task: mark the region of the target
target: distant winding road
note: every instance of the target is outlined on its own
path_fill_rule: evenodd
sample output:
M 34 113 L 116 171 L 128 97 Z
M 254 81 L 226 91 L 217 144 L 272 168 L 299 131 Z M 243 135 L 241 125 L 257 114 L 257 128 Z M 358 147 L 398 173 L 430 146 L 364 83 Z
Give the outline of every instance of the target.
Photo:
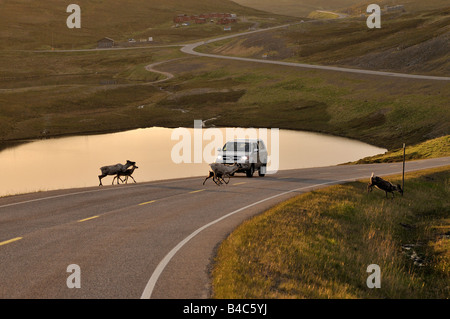
M 237 37 L 244 36 L 255 33 L 268 31 L 288 27 L 299 23 L 285 25 L 235 34 L 234 34 L 205 41 L 201 41 L 183 46 L 180 50 L 185 53 L 198 56 L 248 62 L 252 62 L 270 64 L 294 67 L 310 69 L 314 69 L 332 71 L 361 74 L 393 77 L 413 79 L 449 81 L 450 77 L 421 75 L 409 74 L 401 73 L 359 69 L 346 68 L 342 67 L 328 66 L 316 65 L 292 62 L 288 62 L 238 57 L 203 53 L 195 51 L 196 48 L 205 44 Z
M 181 47 L 181 51 L 187 54 L 197 56 L 249 62 L 280 65 L 301 68 L 323 70 L 341 72 L 362 74 L 403 78 L 412 79 L 428 80 L 449 81 L 450 77 L 442 76 L 421 75 L 401 73 L 349 68 L 341 67 L 316 65 L 310 64 L 259 59 L 220 55 L 203 53 L 195 51 L 195 49 L 205 44 L 248 35 L 255 33 L 264 32 L 288 27 L 299 24 L 317 21 L 318 20 L 309 20 L 309 21 L 294 23 L 267 28 L 238 33 L 212 39 L 204 40 L 198 42 L 187 44 L 159 45 L 139 47 L 108 48 L 96 49 L 84 49 L 62 50 L 49 50 L 33 51 L 37 53 L 42 52 L 51 52 L 55 53 L 64 52 L 81 52 L 98 51 L 121 50 L 148 49 L 170 47 Z M 152 67 L 162 63 L 173 61 L 179 59 L 175 59 L 154 63 L 149 71 L 160 73 L 164 73 L 168 78 L 151 83 L 156 83 L 168 80 L 173 76 L 169 73 L 161 72 L 154 69 Z M 340 14 L 338 18 L 345 18 L 345 15 Z
M 351 165 L 281 171 L 276 174 L 250 178 L 240 175 L 231 179 L 230 184 L 218 187 L 210 179 L 202 186 L 203 177 L 154 182 L 43 192 L 0 198 L 0 298 L 133 298 L 211 298 L 210 276 L 209 272 L 215 249 L 226 236 L 245 220 L 290 197 L 318 188 L 360 179 L 367 180 L 372 172 L 382 176 L 401 172 L 401 163 L 387 164 Z M 450 165 L 450 157 L 410 162 L 406 165 L 407 171 Z M 81 268 L 81 288 L 68 288 L 67 281 L 70 274 L 66 268 L 74 263 Z M 375 191 L 367 196 L 378 196 L 381 201 L 385 200 L 383 192 Z M 404 196 L 408 196 L 408 187 L 406 183 Z M 397 196 L 394 200 L 402 200 Z

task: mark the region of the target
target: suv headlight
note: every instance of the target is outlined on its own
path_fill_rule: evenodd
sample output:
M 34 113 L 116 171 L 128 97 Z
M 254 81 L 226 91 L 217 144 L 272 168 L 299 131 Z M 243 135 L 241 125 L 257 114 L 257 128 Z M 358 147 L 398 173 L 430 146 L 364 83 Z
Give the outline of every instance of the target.
M 240 160 L 245 162 L 246 161 L 250 158 L 247 156 L 242 156 L 240 159 Z

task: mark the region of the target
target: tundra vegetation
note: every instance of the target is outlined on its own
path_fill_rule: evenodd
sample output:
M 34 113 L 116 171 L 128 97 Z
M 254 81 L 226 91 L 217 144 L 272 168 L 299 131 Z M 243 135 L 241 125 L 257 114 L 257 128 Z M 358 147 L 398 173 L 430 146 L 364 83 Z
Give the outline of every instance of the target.
M 399 148 L 404 143 L 411 145 L 449 133 L 450 114 L 447 110 L 450 92 L 447 81 L 433 82 L 301 69 L 234 61 L 225 61 L 209 58 L 189 57 L 160 65 L 158 69 L 176 75 L 171 80 L 153 85 L 148 81 L 162 79 L 161 75 L 142 71 L 146 65 L 169 58 L 177 59 L 184 56 L 175 48 L 146 50 L 91 52 L 74 52 L 55 55 L 51 53 L 1 53 L 8 56 L 9 64 L 2 59 L 0 63 L 7 71 L 19 70 L 16 80 L 2 82 L 8 89 L 0 91 L 2 106 L 0 110 L 0 138 L 3 142 L 41 137 L 45 131 L 47 136 L 117 131 L 135 128 L 156 126 L 175 127 L 193 125 L 194 120 L 216 118 L 207 124 L 225 127 L 274 127 L 282 129 L 308 130 L 353 138 L 389 149 Z M 106 85 L 101 84 L 102 79 L 114 79 L 118 84 Z M 53 65 L 53 70 L 47 69 L 45 65 Z
M 450 276 L 450 209 L 448 200 L 450 189 L 450 167 L 441 168 L 406 174 L 404 197 L 386 198 L 384 192 L 375 189 L 370 195 L 366 192 L 367 180 L 334 186 L 297 196 L 242 224 L 220 246 L 212 269 L 214 298 L 416 298 L 447 299 Z M 381 273 L 381 288 L 369 289 L 365 282 L 370 274 L 365 271 L 370 264 L 379 264 Z M 387 177 L 391 182 L 400 183 L 401 175 Z
M 36 52 L 32 50 L 71 49 L 91 49 L 101 37 L 109 36 L 120 42 L 127 39 L 153 36 L 156 44 L 173 44 L 223 35 L 223 28 L 213 25 L 173 28 L 173 12 L 192 14 L 208 11 L 228 11 L 247 17 L 232 32 L 287 23 L 294 19 L 243 7 L 226 0 L 157 0 L 153 1 L 129 0 L 125 9 L 122 1 L 76 1 L 82 7 L 82 29 L 70 30 L 66 27 L 66 3 L 56 0 L 43 1 L 7 1 L 0 12 L 0 147 L 19 141 L 41 137 L 114 131 L 153 126 L 192 126 L 194 120 L 216 118 L 207 125 L 278 128 L 315 131 L 353 138 L 392 150 L 387 156 L 398 158 L 397 152 L 403 143 L 417 147 L 409 159 L 442 156 L 442 146 L 431 147 L 431 151 L 423 151 L 427 140 L 443 137 L 447 156 L 450 115 L 448 111 L 450 93 L 448 81 L 425 81 L 322 71 L 186 56 L 176 48 L 150 48 L 120 51 L 67 52 Z M 408 174 L 404 197 L 387 200 L 382 192 L 365 193 L 367 181 L 351 183 L 306 194 L 284 203 L 246 223 L 230 235 L 220 248 L 214 270 L 214 296 L 218 298 L 424 298 L 448 298 L 449 266 L 449 168 L 421 173 Z M 213 53 L 329 65 L 449 76 L 449 18 L 448 0 L 419 1 L 405 0 L 405 4 L 414 4 L 413 10 L 383 17 L 381 30 L 368 30 L 364 18 L 356 17 L 300 24 L 286 29 L 206 45 L 199 50 Z M 367 265 L 380 264 L 382 275 L 381 289 L 367 289 Z M 304 14 L 290 8 L 283 13 L 304 17 L 324 1 L 304 0 Z M 145 70 L 146 65 L 167 60 L 156 68 L 174 75 L 170 80 L 155 84 L 163 75 Z M 275 3 L 279 9 L 288 1 L 257 0 L 261 9 Z M 331 9 L 346 8 L 353 0 L 335 0 Z M 361 12 L 361 8 L 353 7 L 352 12 Z M 255 0 L 236 0 L 246 4 Z
M 127 42 L 131 37 L 139 43 L 139 39 L 152 36 L 156 44 L 168 44 L 195 40 L 223 34 L 223 27 L 213 23 L 185 28 L 174 28 L 173 17 L 178 14 L 195 15 L 212 12 L 225 12 L 234 13 L 247 19 L 235 25 L 236 31 L 246 29 L 255 23 L 259 23 L 263 26 L 268 26 L 292 20 L 292 17 L 282 16 L 239 5 L 232 1 L 226 0 L 154 0 L 150 1 L 142 0 L 128 0 L 124 6 L 124 0 L 79 0 L 71 2 L 80 6 L 81 10 L 81 28 L 74 30 L 67 27 L 67 19 L 71 13 L 66 13 L 69 3 L 56 0 L 48 0 L 44 2 L 13 0 L 2 2 L 2 9 L 0 13 L 0 50 L 17 50 L 54 49 L 77 49 L 95 48 L 98 40 L 104 37 L 109 37 L 120 43 Z
M 392 150 L 397 149 L 404 143 L 411 145 L 449 134 L 450 116 L 448 109 L 450 91 L 448 81 L 424 81 L 332 72 L 187 56 L 180 52 L 178 47 L 168 48 L 152 48 L 118 51 L 71 52 L 60 53 L 10 50 L 22 48 L 40 48 L 36 43 L 49 43 L 51 22 L 34 37 L 30 34 L 10 32 L 8 37 L 23 36 L 22 41 L 13 41 L 16 46 L 0 51 L 2 75 L 0 79 L 0 148 L 15 142 L 34 138 L 115 131 L 154 126 L 176 127 L 183 126 L 191 127 L 195 119 L 213 119 L 207 125 L 223 126 L 262 127 L 313 131 L 353 138 Z M 303 24 L 276 32 L 262 33 L 225 43 L 213 43 L 200 49 L 214 52 L 247 56 L 251 53 L 260 58 L 262 52 L 272 52 L 270 58 L 293 60 L 303 62 L 366 68 L 376 68 L 396 72 L 411 72 L 442 75 L 448 74 L 447 42 L 448 10 L 442 9 L 394 16 L 383 23 L 380 33 L 367 29 L 364 21 L 355 18 Z M 284 17 L 243 9 L 244 14 L 266 24 L 259 27 L 289 22 Z M 102 36 L 100 31 L 95 39 L 78 35 L 72 44 L 60 42 L 58 34 L 54 35 L 54 41 L 61 44 L 60 48 L 78 48 L 89 47 Z M 166 82 L 151 83 L 165 78 L 162 74 L 147 71 L 144 66 L 161 61 L 167 61 L 156 68 L 171 73 L 175 76 Z M 192 40 L 220 34 L 217 30 L 208 35 L 198 25 L 191 37 L 183 37 Z M 26 30 L 20 19 L 4 30 Z M 83 25 L 94 23 L 93 17 L 82 13 Z M 179 34 L 168 26 L 161 26 L 170 36 Z M 162 43 L 174 43 L 181 40 L 177 38 L 166 38 Z M 38 7 L 46 4 L 32 2 Z M 139 20 L 135 28 L 145 22 Z M 116 8 L 113 2 L 108 10 Z M 2 44 L 8 44 L 7 38 Z
M 450 156 L 450 135 L 446 135 L 438 138 L 428 140 L 424 142 L 413 145 L 408 145 L 405 150 L 405 161 L 414 160 L 430 158 L 437 157 L 445 157 Z M 382 163 L 389 162 L 399 162 L 403 161 L 403 148 L 397 148 L 382 154 L 378 155 L 361 159 L 353 163 L 356 164 Z
M 353 14 L 362 14 L 370 3 L 374 3 L 374 1 L 339 0 L 304 0 L 300 1 L 296 0 L 280 0 L 275 3 L 271 0 L 234 0 L 235 2 L 248 7 L 257 8 L 268 12 L 272 12 L 277 14 L 288 15 L 299 17 L 304 17 L 313 11 L 318 10 L 327 10 L 340 13 Z M 445 7 L 448 7 L 448 0 L 431 0 L 427 1 L 417 0 L 404 0 L 400 2 L 395 0 L 379 0 L 375 2 L 382 7 L 386 5 L 395 5 L 400 3 L 405 5 L 408 9 L 408 11 L 420 11 Z

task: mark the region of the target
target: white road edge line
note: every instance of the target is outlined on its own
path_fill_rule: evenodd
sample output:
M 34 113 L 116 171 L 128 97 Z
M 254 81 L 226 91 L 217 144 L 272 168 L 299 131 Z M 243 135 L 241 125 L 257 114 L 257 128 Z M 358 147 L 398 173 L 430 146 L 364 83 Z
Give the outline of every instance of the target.
M 142 294 L 140 299 L 150 299 L 156 284 L 160 276 L 170 261 L 181 248 L 193 238 L 207 228 L 225 219 L 246 209 L 267 201 L 287 194 L 306 189 L 326 185 L 341 184 L 347 182 L 355 181 L 368 178 L 366 176 L 359 177 L 335 181 L 322 183 L 298 188 L 281 193 L 253 203 L 225 215 L 199 228 L 175 246 L 161 261 L 155 269 L 148 282 Z M 406 172 L 412 172 L 426 169 L 430 169 L 445 166 L 447 165 L 436 165 L 428 167 L 406 170 Z M 396 174 L 397 173 L 391 173 L 387 175 Z
M 250 204 L 225 215 L 199 228 L 175 246 L 162 260 L 158 265 L 154 271 L 147 284 L 141 296 L 141 299 L 150 299 L 157 281 L 167 265 L 170 261 L 181 248 L 188 242 L 198 234 L 205 229 L 229 217 L 246 209 L 275 198 L 291 193 L 309 188 L 313 188 L 324 185 L 340 184 L 340 183 L 358 180 L 368 176 L 361 177 L 348 179 L 322 183 L 303 187 L 287 191 Z

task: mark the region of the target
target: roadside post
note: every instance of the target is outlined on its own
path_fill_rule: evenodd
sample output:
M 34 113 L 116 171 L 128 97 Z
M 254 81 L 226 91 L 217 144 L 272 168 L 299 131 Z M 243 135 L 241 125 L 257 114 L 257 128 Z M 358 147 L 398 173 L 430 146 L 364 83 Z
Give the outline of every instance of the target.
M 403 145 L 403 162 L 402 179 L 402 189 L 404 193 L 404 183 L 405 167 L 405 149 L 406 147 L 404 142 Z M 403 193 L 402 194 L 403 196 Z

